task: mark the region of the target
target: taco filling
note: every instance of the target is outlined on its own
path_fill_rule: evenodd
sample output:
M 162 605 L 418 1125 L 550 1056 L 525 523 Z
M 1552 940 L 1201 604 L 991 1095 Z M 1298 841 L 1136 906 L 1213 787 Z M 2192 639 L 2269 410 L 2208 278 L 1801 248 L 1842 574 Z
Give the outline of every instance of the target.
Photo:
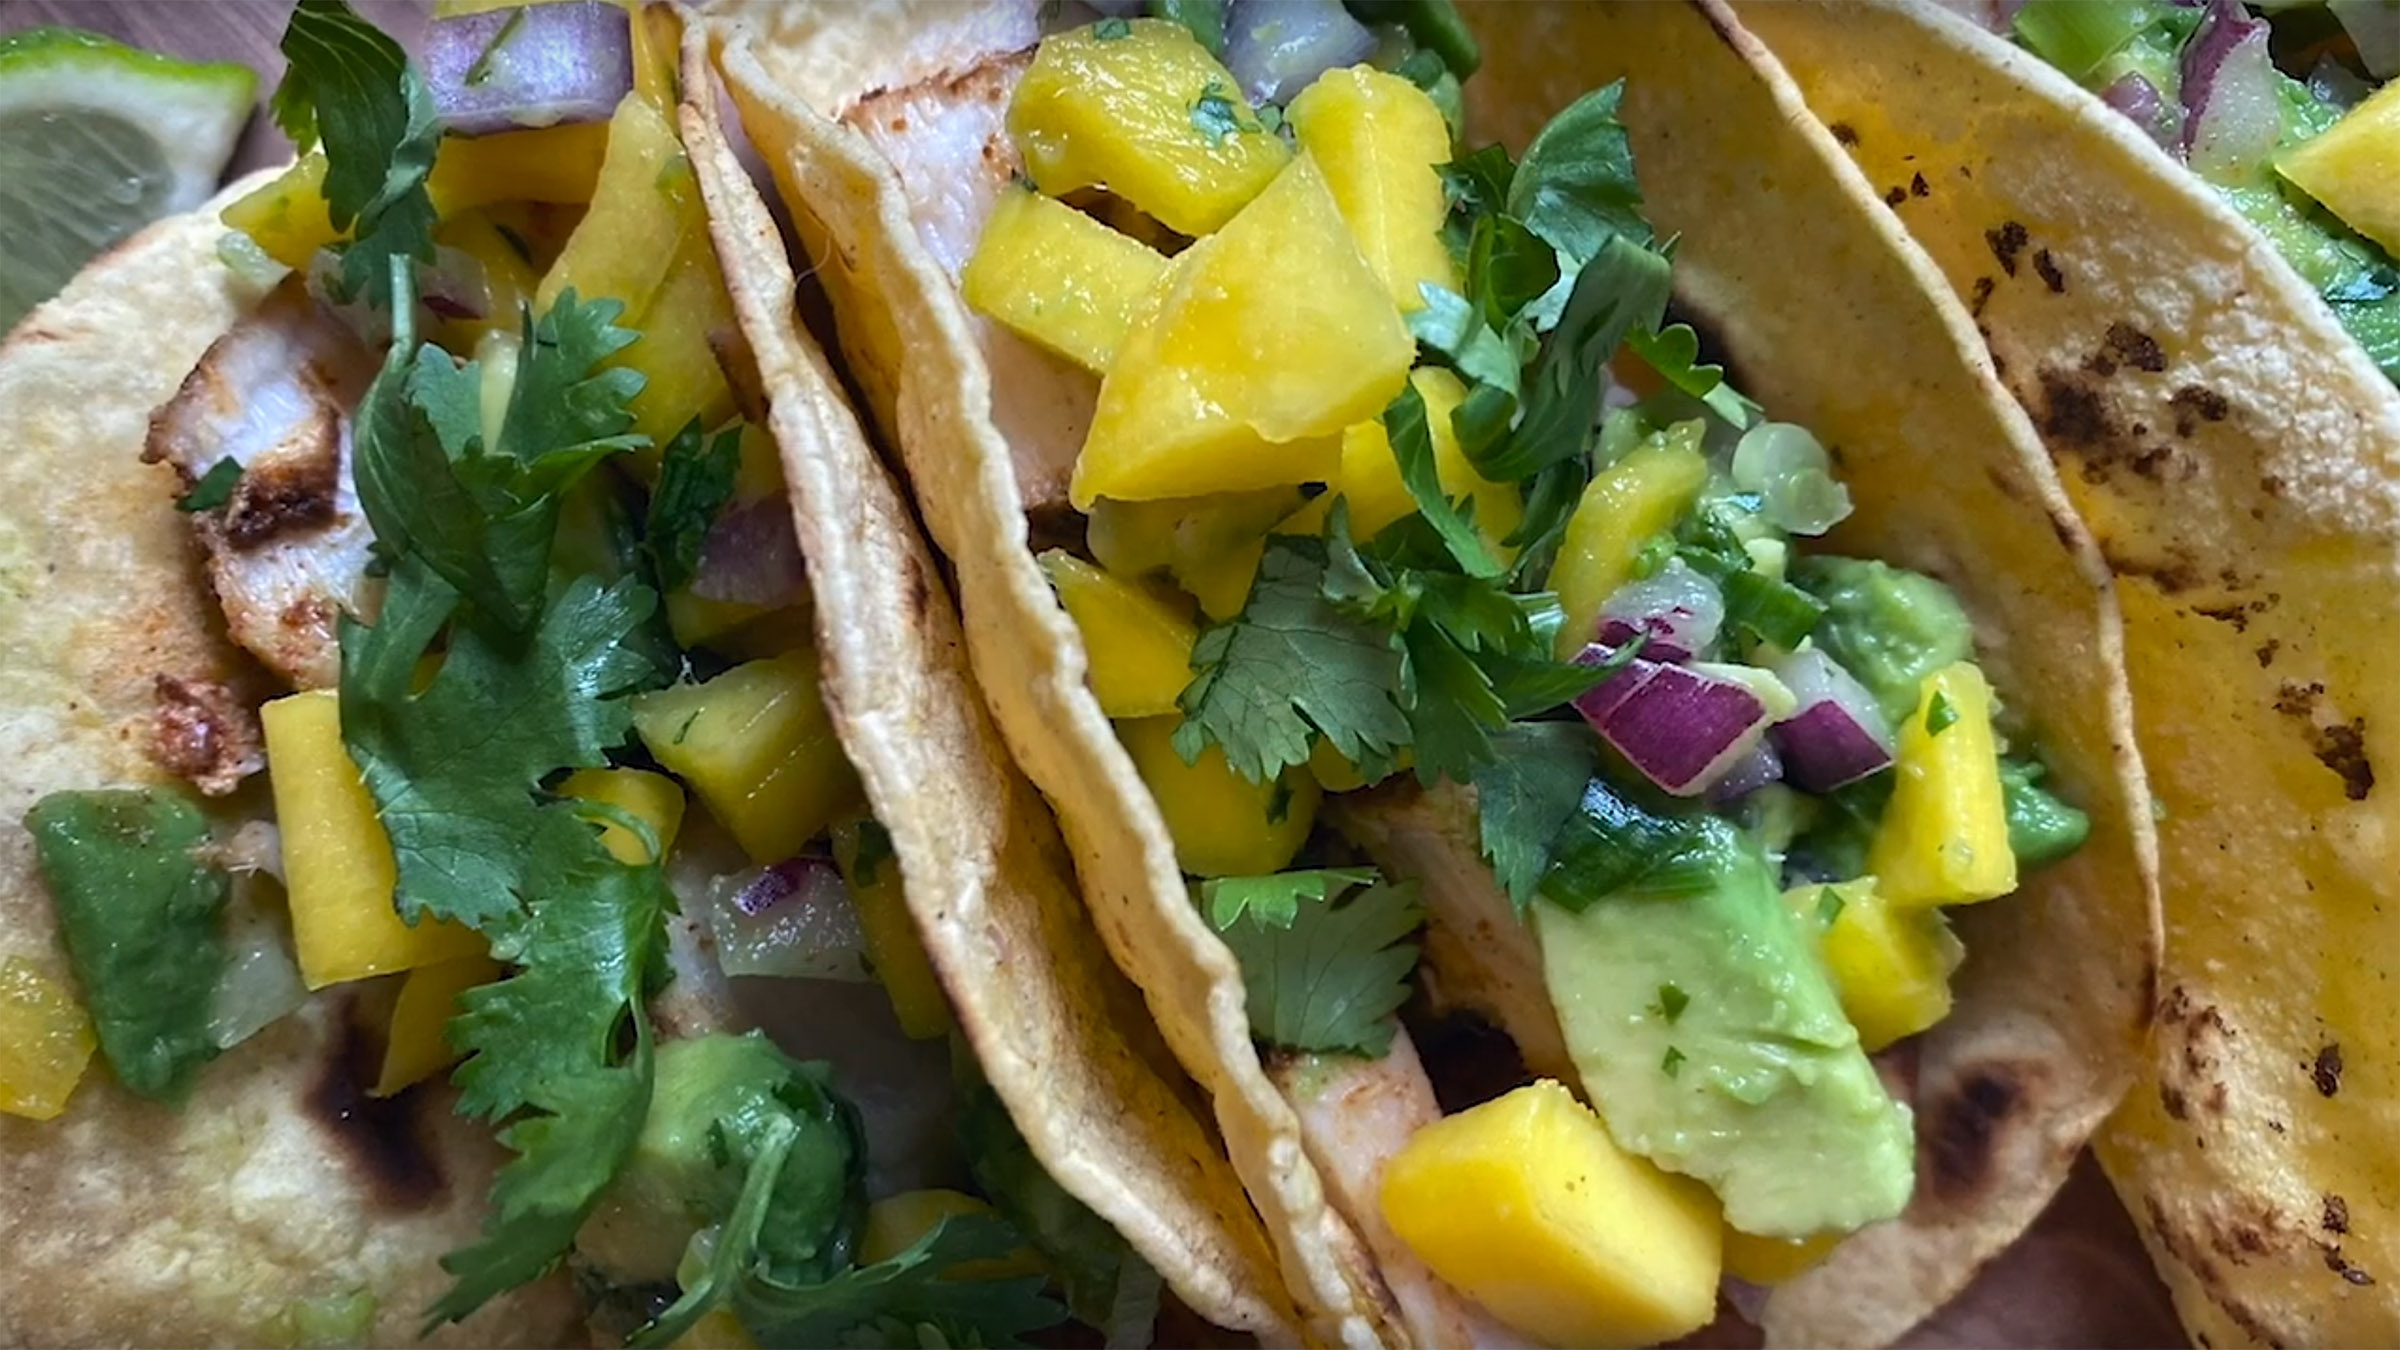
M 336 0 L 303 0 L 282 39 L 291 67 L 274 109 L 304 158 L 224 212 L 228 266 L 291 275 L 214 347 L 153 422 L 149 456 L 172 465 L 230 632 L 280 688 L 187 690 L 160 741 L 195 787 L 55 792 L 26 818 L 63 933 L 74 989 L 19 960 L 0 970 L 0 1111 L 61 1122 L 95 1048 L 125 1090 L 173 1106 L 217 1057 L 331 986 L 370 981 L 381 1001 L 374 1099 L 457 1084 L 459 1113 L 497 1124 L 515 1159 L 499 1173 L 483 1240 L 443 1259 L 456 1284 L 424 1314 L 428 1331 L 569 1265 L 604 1326 L 664 1345 L 697 1328 L 720 1342 L 1010 1344 L 1074 1314 L 1117 1337 L 1146 1335 L 1159 1280 L 1038 1166 L 961 1045 L 955 1090 L 938 1048 L 952 1015 L 906 908 L 891 839 L 868 811 L 825 700 L 791 502 L 676 118 L 679 25 L 669 13 L 578 2 L 436 20 L 420 63 Z M 887 1066 L 802 1062 L 744 1025 L 729 976 L 881 987 L 855 1054 L 890 1056 Z M 338 1292 L 250 1335 L 280 1344 L 367 1338 L 380 1310 Z M 809 995 L 829 1024 L 863 1015 L 840 991 Z M 948 1145 L 924 1121 L 947 1099 L 962 1138 Z
M 1516 157 L 1459 143 L 1459 93 L 1477 50 L 1448 5 L 1232 7 L 1230 21 L 1106 16 L 954 82 L 947 104 L 877 94 L 851 117 L 909 185 L 920 231 L 975 311 L 1059 359 L 1023 382 L 992 381 L 1051 584 L 1082 633 L 1091 687 L 1162 813 L 1194 900 L 1240 961 L 1252 1032 L 1337 1206 L 1374 1252 L 1412 1336 L 1441 1344 L 1519 1332 L 1564 1345 L 1668 1340 L 1710 1319 L 1722 1270 L 1758 1284 L 1789 1278 L 1843 1235 L 1901 1212 L 1918 1174 L 1910 1113 L 1889 1088 L 1910 1039 L 1944 1019 L 1962 950 L 1944 911 L 2009 898 L 2024 874 L 2076 851 L 2089 821 L 2043 787 L 2040 754 L 1981 671 L 1967 615 L 1934 578 L 1816 546 L 1851 510 L 1832 456 L 1805 428 L 1765 419 L 1667 318 L 1672 246 L 1645 222 L 1614 85 L 1572 103 Z M 1396 1014 L 1420 981 L 1500 1022 L 1540 1080 L 1447 1116 Z M 995 166 L 940 161 L 976 138 L 910 135 L 912 125 L 1003 116 L 1016 172 L 961 224 L 957 186 Z M 1462 881 L 1405 842 L 1451 826 L 1490 867 Z M 1096 379 L 1087 414 L 1045 417 Z
M 2400 17 L 2384 5 L 2349 3 L 2172 3 L 2167 0 L 2032 0 L 2003 21 L 1982 6 L 1961 6 L 2104 99 L 2204 181 L 2264 235 L 2390 378 L 2400 379 L 2400 222 L 2389 186 L 2389 166 L 2400 143 L 2400 95 L 2389 94 L 2386 82 L 2400 72 Z

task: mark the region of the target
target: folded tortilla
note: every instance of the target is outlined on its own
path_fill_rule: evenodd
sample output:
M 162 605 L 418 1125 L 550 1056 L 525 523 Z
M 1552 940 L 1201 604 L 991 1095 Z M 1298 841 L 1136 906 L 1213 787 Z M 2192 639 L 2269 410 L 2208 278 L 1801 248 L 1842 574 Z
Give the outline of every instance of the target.
M 2400 1058 L 2387 915 L 2400 875 L 2400 804 L 2377 773 L 2400 715 L 2390 595 L 2400 550 L 2400 394 L 2254 227 L 2119 115 L 2030 54 L 1930 6 L 1763 4 L 1742 7 L 1873 186 L 1904 186 L 1890 209 L 1973 316 L 2005 383 L 2028 413 L 2119 581 L 2139 732 L 2156 802 L 2168 936 L 2157 1045 L 2141 1081 L 2099 1141 L 2101 1155 L 2201 1344 L 2383 1344 L 2400 1338 L 2399 1124 L 2385 1067 Z

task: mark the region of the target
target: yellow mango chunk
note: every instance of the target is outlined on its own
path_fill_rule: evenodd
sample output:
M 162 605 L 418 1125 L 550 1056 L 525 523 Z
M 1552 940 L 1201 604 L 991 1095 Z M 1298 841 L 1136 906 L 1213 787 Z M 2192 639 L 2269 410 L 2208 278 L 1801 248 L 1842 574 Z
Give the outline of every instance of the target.
M 1425 307 L 1420 285 L 1427 282 L 1457 292 L 1460 284 L 1441 230 L 1449 208 L 1437 168 L 1454 158 L 1448 124 L 1432 99 L 1408 79 L 1363 65 L 1327 71 L 1291 102 L 1286 114 L 1301 148 L 1317 161 L 1364 257 L 1404 313 Z
M 260 711 L 278 825 L 281 833 L 288 902 L 300 969 L 309 989 L 427 966 L 485 951 L 484 939 L 471 929 L 443 920 L 425 919 L 411 926 L 401 918 L 395 906 L 396 868 L 392 847 L 360 774 L 342 742 L 336 692 L 316 689 L 267 702 Z
M 1848 1234 L 1831 1231 L 1799 1240 L 1755 1236 L 1727 1226 L 1723 1234 L 1723 1266 L 1726 1275 L 1757 1285 L 1771 1286 L 1789 1281 L 1821 1263 Z
M 681 253 L 646 303 L 632 304 L 621 322 L 641 334 L 609 363 L 638 370 L 645 383 L 629 404 L 635 416 L 633 431 L 649 437 L 654 448 L 644 454 L 650 458 L 696 417 L 703 428 L 714 429 L 733 419 L 736 409 L 731 388 L 718 354 L 719 347 L 735 348 L 740 334 L 718 263 L 703 226 L 697 226 L 685 234 Z
M 1177 712 L 1177 698 L 1191 679 L 1190 656 L 1197 635 L 1193 624 L 1138 586 L 1058 549 L 1040 554 L 1041 565 L 1082 636 L 1089 665 L 1088 680 L 1106 715 L 1113 720 L 1160 716 Z
M 497 333 L 514 340 L 522 331 L 522 311 L 532 303 L 541 278 L 532 261 L 489 212 L 477 208 L 445 221 L 434 232 L 435 243 L 467 253 L 482 269 L 485 293 L 484 313 L 479 317 L 443 320 L 435 337 L 447 350 L 472 353 L 488 334 Z
M 1946 905 L 1991 899 L 2015 890 L 2018 870 L 2010 844 L 1991 713 L 1991 691 L 1976 665 L 1961 661 L 1925 677 L 1917 708 L 1899 730 L 1893 794 L 1870 844 L 1866 865 L 1885 901 L 1900 907 Z
M 1846 1015 L 1859 1032 L 1862 1048 L 1871 1053 L 1929 1028 L 1948 1015 L 1953 1001 L 1948 980 L 1963 958 L 1963 948 L 1936 909 L 1895 907 L 1880 894 L 1874 877 L 1839 884 L 1795 887 L 1785 895 L 1785 903 L 1807 932 L 1813 933 Z
M 935 1188 L 898 1193 L 870 1203 L 858 1247 L 857 1263 L 865 1266 L 886 1260 L 907 1250 L 947 1218 L 994 1214 L 991 1204 L 959 1191 Z M 1046 1273 L 1038 1257 L 1028 1247 L 1021 1247 L 998 1259 L 961 1263 L 951 1268 L 947 1278 L 972 1280 L 1004 1279 Z
M 832 840 L 835 860 L 852 897 L 871 966 L 891 1002 L 902 1032 L 913 1039 L 928 1040 L 946 1036 L 952 1022 L 949 1004 L 906 903 L 902 871 L 887 833 L 872 817 L 858 816 L 834 825 Z
M 1232 618 L 1244 606 L 1269 534 L 1303 503 L 1299 490 L 1290 486 L 1209 497 L 1138 502 L 1096 501 L 1090 510 L 1088 535 L 1093 556 L 1114 574 L 1130 577 L 1163 570 L 1199 602 L 1204 613 L 1217 622 Z
M 579 203 L 592 201 L 609 142 L 609 123 L 577 123 L 477 137 L 444 137 L 426 185 L 438 216 L 446 219 L 458 213 L 504 201 Z
M 1158 803 L 1176 847 L 1178 862 L 1185 872 L 1203 877 L 1265 875 L 1285 868 L 1309 836 L 1322 798 L 1321 788 L 1303 768 L 1288 769 L 1276 782 L 1254 784 L 1233 770 L 1220 747 L 1211 744 L 1195 764 L 1186 764 L 1171 743 L 1181 716 L 1164 716 L 1117 723 L 1117 733 Z
M 1166 20 L 1138 19 L 1076 29 L 1044 39 L 1012 99 L 1006 122 L 1030 177 L 1041 192 L 1056 197 L 1084 187 L 1103 187 L 1183 235 L 1200 236 L 1217 230 L 1262 191 L 1292 157 L 1288 146 L 1259 122 L 1230 73 L 1181 26 Z
M 500 964 L 487 955 L 478 953 L 411 970 L 404 978 L 394 1006 L 378 1079 L 370 1095 L 387 1098 L 441 1072 L 463 1057 L 448 1041 L 447 1026 L 458 1013 L 457 998 L 466 991 L 498 980 L 504 974 Z
M 792 856 L 858 800 L 860 789 L 823 702 L 816 654 L 806 649 L 740 665 L 702 684 L 681 684 L 632 699 L 635 729 L 658 762 L 688 783 L 754 862 L 766 865 Z
M 274 179 L 249 192 L 226 207 L 219 218 L 229 227 L 249 235 L 270 258 L 296 270 L 306 270 L 315 252 L 347 236 L 333 226 L 322 190 L 327 164 L 323 151 L 312 151 Z
M 605 156 L 589 193 L 589 209 L 540 285 L 536 310 L 546 310 L 566 289 L 573 288 L 581 299 L 614 298 L 625 303 L 627 322 L 638 316 L 682 253 L 681 242 L 691 223 L 701 220 L 696 176 L 667 115 L 635 93 L 622 100 L 607 126 Z
M 96 1044 L 92 1023 L 68 984 L 21 955 L 0 963 L 0 1112 L 34 1120 L 50 1120 L 60 1115 L 87 1068 Z
M 961 276 L 961 291 L 970 308 L 991 317 L 1037 345 L 1098 374 L 1105 372 L 1136 319 L 1147 310 L 1150 293 L 1168 269 L 1168 260 L 1150 247 L 1055 199 L 1028 191 L 1011 189 L 1002 194 Z
M 648 0 L 615 0 L 632 12 L 630 33 L 636 94 L 672 118 L 680 96 L 679 58 L 683 27 L 680 9 L 673 4 L 653 3 Z
M 1599 1119 L 1558 1082 L 1544 1079 L 1420 1129 L 1384 1169 L 1381 1208 L 1393 1231 L 1439 1276 L 1518 1331 L 1559 1346 L 1647 1345 L 1683 1335 L 1706 1324 L 1715 1312 L 1723 1233 L 1715 1202 L 1703 1184 L 1672 1175 L 1618 1148 Z
M 664 775 L 623 768 L 589 768 L 573 772 L 557 786 L 558 794 L 565 797 L 605 804 L 627 813 L 648 828 L 656 841 L 656 856 L 636 832 L 619 823 L 603 819 L 600 828 L 602 844 L 618 862 L 638 866 L 662 859 L 671 851 L 685 813 L 686 799 L 681 785 Z
M 1566 527 L 1550 582 L 1566 614 L 1557 642 L 1558 656 L 1566 659 L 1582 649 L 1594 634 L 1602 606 L 1617 589 L 1632 579 L 1633 562 L 1648 539 L 1675 526 L 1707 483 L 1708 467 L 1700 448 L 1702 424 L 1696 421 L 1677 424 L 1646 439 L 1589 483 Z
M 694 1323 L 692 1327 L 672 1343 L 672 1350 L 756 1350 L 757 1343 L 730 1307 L 720 1305 L 712 1308 Z
M 1502 561 L 1513 561 L 1516 552 L 1500 544 L 1522 520 L 1522 499 L 1515 485 L 1494 483 L 1479 476 L 1458 442 L 1450 418 L 1467 393 L 1457 376 L 1445 369 L 1423 367 L 1411 373 L 1411 382 L 1424 400 L 1434 448 L 1438 479 L 1446 496 L 1472 498 L 1477 531 Z M 1344 431 L 1341 475 L 1333 487 L 1348 503 L 1352 538 L 1365 541 L 1400 519 L 1417 514 L 1418 508 L 1402 478 L 1384 426 L 1379 419 L 1356 424 Z
M 2400 252 L 2400 197 L 2391 186 L 2400 179 L 2400 92 L 2388 83 L 2346 113 L 2333 127 L 2276 156 L 2274 167 L 2284 177 L 2361 234 L 2395 252 Z
M 1342 429 L 1379 415 L 1402 386 L 1414 356 L 1414 341 L 1384 288 L 1364 263 L 1314 162 L 1303 155 L 1231 223 L 1179 256 L 1150 320 L 1135 327 L 1102 382 L 1097 409 L 1071 481 L 1070 498 L 1085 511 L 1101 496 L 1130 502 L 1196 496 L 1326 480 L 1338 472 Z

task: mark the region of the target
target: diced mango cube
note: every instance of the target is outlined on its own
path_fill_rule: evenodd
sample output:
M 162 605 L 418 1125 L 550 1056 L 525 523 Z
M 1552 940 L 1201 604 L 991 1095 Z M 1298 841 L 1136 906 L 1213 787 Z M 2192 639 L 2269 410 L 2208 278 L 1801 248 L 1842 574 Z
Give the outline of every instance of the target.
M 680 7 L 671 3 L 655 3 L 650 0 L 617 0 L 633 13 L 630 33 L 636 94 L 672 118 L 680 96 L 680 53 L 683 25 Z
M 1099 497 L 1143 501 L 1324 481 L 1339 471 L 1341 430 L 1379 415 L 1406 380 L 1416 345 L 1389 296 L 1362 259 L 1314 162 L 1303 155 L 1224 229 L 1180 254 L 1149 320 L 1136 326 L 1102 382 L 1097 409 L 1070 484 L 1071 499 L 1085 510 Z
M 740 665 L 702 684 L 684 684 L 634 697 L 632 712 L 636 730 L 659 763 L 683 779 L 754 861 L 766 865 L 792 856 L 858 800 L 860 789 L 822 699 L 818 663 L 814 650 L 805 649 Z
M 342 741 L 336 692 L 316 689 L 269 701 L 260 710 L 285 868 L 287 895 L 299 965 L 308 989 L 431 965 L 485 951 L 484 939 L 472 929 L 444 920 L 424 919 L 412 925 L 402 920 L 395 903 L 397 872 L 392 846 L 362 777 Z
M 1893 793 L 1870 845 L 1866 863 L 1884 900 L 1901 907 L 1957 904 L 1991 899 L 2016 889 L 2017 862 L 2011 849 L 1991 713 L 1992 693 L 1979 668 L 1964 660 L 1924 677 L 1917 708 L 1899 730 Z
M 446 219 L 466 211 L 504 201 L 583 203 L 592 201 L 610 138 L 609 123 L 575 123 L 478 137 L 444 137 L 426 184 L 438 216 Z
M 1104 187 L 1180 233 L 1200 237 L 1221 227 L 1263 190 L 1292 157 L 1284 142 L 1260 123 L 1231 74 L 1177 23 L 1136 18 L 1121 25 L 1087 26 L 1044 39 L 1013 97 L 1006 122 L 1031 179 L 1041 191 L 1054 197 L 1083 187 Z
M 474 954 L 411 970 L 405 975 L 395 1002 L 378 1080 L 370 1095 L 387 1098 L 442 1071 L 462 1057 L 447 1037 L 448 1024 L 458 1014 L 457 998 L 466 991 L 498 980 L 504 974 L 501 965 L 486 954 Z
M 583 299 L 612 298 L 625 303 L 627 323 L 642 312 L 682 253 L 681 242 L 694 222 L 703 222 L 694 170 L 667 115 L 635 93 L 626 96 L 607 125 L 605 157 L 589 193 L 589 209 L 539 287 L 536 312 L 546 310 L 570 287 Z
M 1592 639 L 1603 605 L 1617 589 L 1632 579 L 1633 564 L 1645 542 L 1679 522 L 1708 480 L 1708 466 L 1700 448 L 1702 424 L 1696 421 L 1677 424 L 1644 440 L 1593 479 L 1569 519 L 1550 581 L 1566 614 L 1556 643 L 1559 656 L 1571 657 Z
M 628 814 L 648 829 L 655 840 L 656 855 L 637 833 L 620 823 L 603 819 L 600 826 L 602 844 L 618 862 L 638 866 L 662 859 L 671 851 L 684 815 L 686 803 L 683 787 L 665 775 L 623 768 L 590 768 L 574 771 L 557 786 L 560 796 L 604 804 Z
M 721 1304 L 710 1309 L 672 1344 L 672 1350 L 756 1350 L 757 1343 L 731 1307 Z
M 1723 1234 L 1723 1262 L 1725 1275 L 1765 1287 L 1785 1283 L 1821 1263 L 1848 1234 L 1830 1231 L 1806 1238 L 1788 1239 L 1755 1236 L 1727 1226 Z
M 971 308 L 991 317 L 1041 347 L 1096 373 L 1105 372 L 1137 317 L 1148 309 L 1150 293 L 1168 269 L 1167 259 L 1144 244 L 1052 198 L 1013 188 L 1002 194 L 961 276 L 961 293 Z
M 270 258 L 296 270 L 306 270 L 315 252 L 346 237 L 347 232 L 334 228 L 322 189 L 328 164 L 322 151 L 312 151 L 275 178 L 226 206 L 220 217 L 227 226 L 249 235 Z
M 873 818 L 861 816 L 837 824 L 833 831 L 834 858 L 851 895 L 874 974 L 885 990 L 904 1035 L 917 1040 L 937 1039 L 948 1033 L 951 1021 L 948 999 L 932 966 L 905 900 L 904 878 L 887 833 Z
M 2400 252 L 2400 194 L 2393 193 L 2392 184 L 2400 179 L 2400 86 L 2386 84 L 2347 112 L 2334 126 L 2275 157 L 2275 170 L 2350 227 L 2394 252 Z
M 1846 1015 L 1859 1032 L 1862 1048 L 1871 1053 L 1929 1028 L 1948 1015 L 1953 1000 L 1948 980 L 1963 958 L 1963 948 L 1937 909 L 1895 907 L 1879 893 L 1876 878 L 1867 877 L 1836 885 L 1802 885 L 1786 893 L 1786 903 L 1807 932 L 1813 933 Z
M 636 418 L 632 431 L 650 437 L 653 449 L 643 453 L 647 460 L 695 418 L 712 430 L 733 419 L 736 409 L 732 389 L 718 352 L 741 351 L 738 322 L 705 226 L 696 226 L 684 234 L 681 253 L 650 296 L 631 302 L 622 322 L 640 335 L 610 362 L 642 373 L 645 383 L 629 404 Z
M 1393 1230 L 1437 1275 L 1524 1334 L 1561 1346 L 1647 1345 L 1681 1336 L 1706 1324 L 1715 1311 L 1723 1235 L 1717 1207 L 1706 1188 L 1619 1149 L 1597 1117 L 1558 1082 L 1544 1079 L 1422 1128 L 1386 1166 L 1381 1193 L 1382 1212 Z
M 531 304 L 541 278 L 521 239 L 512 239 L 489 212 L 478 208 L 445 221 L 435 229 L 435 243 L 464 252 L 482 268 L 485 306 L 481 316 L 445 320 L 435 338 L 451 351 L 472 352 L 488 333 L 500 332 L 514 339 L 522 330 L 522 311 Z
M 1450 131 L 1440 109 L 1426 93 L 1406 78 L 1363 65 L 1327 71 L 1292 101 L 1286 113 L 1302 149 L 1318 162 L 1366 260 L 1404 313 L 1423 308 L 1422 282 L 1457 291 L 1460 284 L 1441 232 L 1449 207 L 1437 167 L 1453 159 Z
M 1303 768 L 1288 769 L 1275 782 L 1253 783 L 1232 769 L 1221 747 L 1210 745 L 1194 764 L 1186 764 L 1171 743 L 1181 716 L 1165 716 L 1118 723 L 1116 731 L 1158 804 L 1176 846 L 1178 862 L 1185 872 L 1204 877 L 1265 875 L 1287 867 L 1311 831 L 1323 795 L 1317 783 Z
M 1412 373 L 1411 381 L 1425 402 L 1439 481 L 1446 496 L 1471 498 L 1478 532 L 1504 562 L 1513 560 L 1514 552 L 1501 543 L 1522 520 L 1522 499 L 1515 485 L 1493 483 L 1478 474 L 1458 442 L 1450 417 L 1467 394 L 1457 376 L 1442 368 L 1422 368 Z M 1348 503 L 1352 538 L 1364 541 L 1404 517 L 1417 514 L 1418 508 L 1400 475 L 1399 465 L 1380 419 L 1359 423 L 1344 431 L 1341 474 L 1334 488 Z
M 1303 504 L 1298 488 L 1278 487 L 1209 497 L 1141 502 L 1096 501 L 1090 510 L 1088 536 L 1093 555 L 1113 574 L 1130 577 L 1164 569 L 1199 602 L 1204 613 L 1217 622 L 1232 618 L 1245 603 L 1269 534 Z
M 1061 550 L 1050 550 L 1039 559 L 1051 583 L 1081 633 L 1089 666 L 1089 682 L 1105 713 L 1111 720 L 1160 716 L 1177 712 L 1177 699 L 1191 678 L 1190 657 L 1196 634 L 1193 624 L 1141 588 Z
M 50 1120 L 61 1114 L 88 1066 L 96 1045 L 92 1022 L 67 983 L 24 956 L 12 956 L 0 965 L 0 1112 L 34 1120 Z

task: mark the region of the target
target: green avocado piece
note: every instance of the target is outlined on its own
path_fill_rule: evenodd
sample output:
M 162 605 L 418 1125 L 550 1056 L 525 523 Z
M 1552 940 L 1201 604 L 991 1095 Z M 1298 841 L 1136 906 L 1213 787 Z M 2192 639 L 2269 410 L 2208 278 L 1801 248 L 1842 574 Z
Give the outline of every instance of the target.
M 196 852 L 211 838 L 207 819 L 195 803 L 170 789 L 57 792 L 37 802 L 26 817 L 43 877 L 53 898 L 67 952 L 92 1016 L 99 1043 L 119 1083 L 141 1097 L 180 1104 L 199 1069 L 219 1052 L 208 1030 L 215 991 L 227 962 L 220 916 L 230 896 L 230 877 Z
M 2090 816 L 2038 785 L 2046 767 L 2034 760 L 2002 758 L 2000 769 L 2010 846 L 2021 870 L 2029 870 L 2060 860 L 2079 848 L 2090 833 Z
M 1717 1191 L 1732 1226 L 1760 1236 L 1801 1237 L 1827 1230 L 1850 1231 L 1901 1212 L 1910 1197 L 1915 1175 L 1912 1113 L 1888 1095 L 1811 946 L 1785 907 L 1764 856 L 1723 821 L 1706 822 L 1724 835 L 1715 885 L 1680 899 L 1605 896 L 1577 914 L 1547 903 L 1534 908 L 1547 986 L 1582 1082 L 1618 1144 L 1670 1170 L 1697 1177 Z
M 1924 676 L 1973 655 L 1972 625 L 1948 587 L 1929 576 L 1875 561 L 1821 555 L 1804 558 L 1794 566 L 1794 583 L 1828 607 L 1813 633 L 1816 642 L 1873 695 L 1890 725 L 1898 726 L 1914 711 Z

